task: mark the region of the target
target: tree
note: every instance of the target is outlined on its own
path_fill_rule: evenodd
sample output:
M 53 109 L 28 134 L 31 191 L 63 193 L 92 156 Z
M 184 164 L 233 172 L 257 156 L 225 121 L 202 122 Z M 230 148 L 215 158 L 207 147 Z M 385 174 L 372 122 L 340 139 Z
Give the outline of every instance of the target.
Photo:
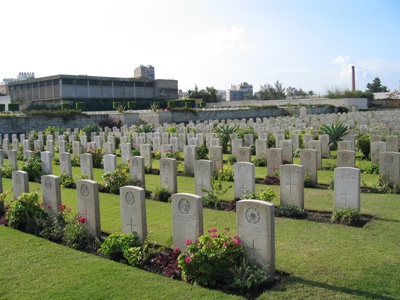
M 376 77 L 373 81 L 372 83 L 368 83 L 366 87 L 367 87 L 367 91 L 374 93 L 383 92 L 389 92 L 390 90 L 385 86 L 381 84 L 381 81 L 379 77 Z
M 276 100 L 285 99 L 286 97 L 285 92 L 285 88 L 283 88 L 281 83 L 277 80 L 273 87 L 271 84 L 267 84 L 262 86 L 260 86 L 259 97 L 260 95 L 260 100 Z
M 196 84 L 194 90 L 188 90 L 188 98 L 197 99 L 204 99 L 202 100 L 208 103 L 217 102 L 218 102 L 218 98 L 217 91 L 214 87 L 207 87 L 204 89 L 199 90 L 197 85 Z
M 306 97 L 308 95 L 302 88 L 298 89 L 293 87 L 288 86 L 290 87 L 286 88 L 286 93 L 287 97 L 296 98 L 302 97 Z

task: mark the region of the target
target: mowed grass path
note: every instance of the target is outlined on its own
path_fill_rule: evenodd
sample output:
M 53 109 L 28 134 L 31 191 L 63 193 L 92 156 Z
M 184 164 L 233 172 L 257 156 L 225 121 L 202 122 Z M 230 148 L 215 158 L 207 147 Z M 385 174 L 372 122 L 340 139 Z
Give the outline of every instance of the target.
M 361 229 L 332 224 L 327 224 L 309 221 L 276 218 L 276 270 L 290 273 L 288 278 L 260 296 L 259 299 L 304 299 L 308 298 L 321 299 L 400 299 L 400 195 L 361 194 L 362 213 L 373 214 L 376 218 Z M 0 226 L 0 252 L 3 274 L 0 278 L 0 299 L 188 299 L 233 299 L 237 297 L 171 280 L 144 271 L 73 250 L 5 227 Z M 149 240 L 155 243 L 170 246 L 172 235 L 172 214 L 170 204 L 147 200 L 146 204 L 149 235 Z M 117 233 L 121 231 L 119 200 L 118 195 L 100 194 L 101 225 L 104 232 Z M 221 230 L 227 227 L 236 232 L 236 213 L 204 209 L 204 228 L 216 227 Z M 327 190 L 305 189 L 305 205 L 306 209 L 333 210 L 333 191 Z M 62 202 L 75 211 L 77 207 L 75 190 L 62 189 Z M 194 192 L 194 178 L 179 177 L 178 186 L 179 192 Z M 147 189 L 159 184 L 159 176 L 147 175 L 146 180 Z M 273 203 L 279 205 L 279 186 L 268 186 L 278 194 Z M 11 189 L 11 180 L 3 179 L 4 190 Z M 30 182 L 30 190 L 40 192 L 41 186 Z M 101 184 L 101 170 L 95 169 L 95 179 Z M 233 188 L 223 198 L 227 200 L 233 200 Z M 53 166 L 55 175 L 59 172 L 58 166 Z M 257 185 L 257 190 L 265 189 L 265 186 Z M 79 169 L 74 167 L 74 174 L 79 174 Z M 326 176 L 333 177 L 331 172 Z M 234 183 L 223 183 L 230 186 Z

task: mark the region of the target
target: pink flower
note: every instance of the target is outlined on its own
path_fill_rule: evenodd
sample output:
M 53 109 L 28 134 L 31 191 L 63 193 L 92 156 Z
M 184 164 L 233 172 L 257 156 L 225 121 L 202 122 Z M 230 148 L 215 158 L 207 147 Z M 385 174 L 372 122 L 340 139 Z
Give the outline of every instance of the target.
M 210 236 L 213 238 L 217 238 L 218 236 L 219 235 L 215 233 Z
M 214 227 L 208 230 L 209 233 L 213 233 L 217 232 L 217 229 Z
M 234 244 L 239 245 L 241 242 L 241 240 L 239 239 L 235 239 L 234 242 Z
M 188 263 L 191 261 L 191 257 L 189 256 L 185 258 L 185 262 Z
M 192 244 L 192 240 L 189 240 L 189 239 L 185 241 L 186 246 L 188 246 Z
M 227 242 L 224 242 L 223 245 L 225 248 L 227 246 Z

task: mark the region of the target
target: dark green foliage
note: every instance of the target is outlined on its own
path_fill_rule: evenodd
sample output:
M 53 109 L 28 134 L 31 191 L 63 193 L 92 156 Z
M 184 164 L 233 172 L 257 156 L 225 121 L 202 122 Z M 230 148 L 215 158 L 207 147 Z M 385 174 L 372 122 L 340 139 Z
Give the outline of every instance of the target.
M 306 218 L 307 214 L 304 210 L 305 209 L 301 209 L 301 208 L 291 204 L 289 204 L 287 205 L 276 206 L 275 209 L 275 216 L 278 217 L 285 217 L 289 218 L 302 219 Z
M 375 164 L 372 164 L 372 163 L 368 165 L 361 171 L 365 174 L 379 174 L 379 171 L 380 167 L 379 163 Z
M 149 133 L 154 132 L 154 126 L 150 124 L 143 124 L 141 125 L 135 129 L 136 132 L 141 133 Z
M 333 150 L 337 149 L 337 145 L 339 141 L 342 141 L 344 136 L 349 132 L 348 126 L 341 124 L 333 124 L 329 126 L 324 124 L 320 128 L 321 132 L 325 134 L 329 135 L 329 144 L 328 144 Z
M 381 84 L 381 81 L 379 77 L 377 77 L 371 82 L 373 83 L 368 83 L 366 87 L 368 89 L 367 91 L 372 93 L 385 92 L 389 92 L 390 90 L 385 86 Z
M 127 105 L 128 107 L 128 109 L 135 109 L 136 105 L 136 102 L 134 101 L 128 101 Z
M 370 154 L 370 134 L 365 134 L 363 135 L 357 135 L 356 138 L 357 149 L 359 149 L 362 153 L 364 157 L 364 158 L 368 158 Z
M 242 258 L 242 262 L 239 266 L 235 266 L 233 271 L 234 275 L 233 279 L 228 284 L 229 288 L 243 292 L 244 291 L 249 291 L 260 285 L 264 283 L 269 279 L 268 270 L 268 266 L 261 268 L 248 264 L 247 260 Z
M 70 108 L 70 103 L 68 102 L 62 102 L 61 104 L 61 108 L 62 110 L 66 110 Z
M 85 110 L 86 104 L 85 102 L 76 102 L 76 109 L 79 110 L 83 110 L 81 111 Z
M 347 225 L 352 225 L 356 223 L 360 220 L 361 217 L 359 211 L 356 210 L 350 207 L 344 207 L 346 208 L 341 208 L 333 211 L 331 219 L 332 222 Z
M 121 105 L 122 107 L 122 103 L 120 102 L 113 102 L 113 109 L 116 109 L 120 107 Z
M 28 159 L 28 161 L 23 165 L 22 170 L 28 173 L 28 180 L 32 182 L 41 182 L 41 176 L 45 174 L 43 172 L 42 169 L 42 162 L 40 156 L 39 151 L 35 151 L 35 154 L 33 158 Z
M 254 165 L 259 167 L 262 166 L 267 166 L 267 162 L 266 158 L 263 158 L 259 159 L 254 159 L 253 164 L 254 162 Z
M 0 112 L 4 112 L 5 110 L 5 104 L 0 104 Z
M 215 131 L 221 142 L 222 150 L 223 148 L 223 153 L 227 153 L 228 144 L 230 143 L 231 138 L 231 134 L 235 133 L 238 127 L 236 126 L 238 125 L 220 124 L 215 128 Z
M 198 146 L 197 149 L 197 159 L 208 159 L 208 155 L 209 151 L 205 144 Z
M 8 103 L 8 111 L 13 111 L 11 112 L 18 111 L 19 111 L 19 104 L 17 103 Z
M 100 132 L 100 126 L 98 124 L 94 123 L 90 125 L 88 125 L 86 126 L 81 129 L 82 130 L 80 131 L 85 133 L 87 137 L 87 141 L 90 142 L 91 140 L 91 133 L 94 132 L 97 134 Z
M 106 238 L 106 239 L 100 246 L 98 252 L 102 253 L 109 258 L 116 261 L 120 261 L 124 262 L 126 261 L 123 254 L 127 250 L 132 247 L 141 247 L 138 236 L 136 232 L 132 232 L 131 234 L 112 234 Z
M 158 187 L 154 187 L 150 196 L 150 199 L 153 200 L 163 202 L 170 202 L 170 199 L 172 194 L 167 186 L 156 186 Z

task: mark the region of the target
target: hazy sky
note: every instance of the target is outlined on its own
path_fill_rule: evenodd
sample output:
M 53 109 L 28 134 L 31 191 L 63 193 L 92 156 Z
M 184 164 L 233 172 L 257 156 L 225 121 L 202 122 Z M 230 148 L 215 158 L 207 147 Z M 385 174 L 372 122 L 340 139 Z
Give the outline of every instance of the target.
M 14 77 L 20 72 L 35 72 L 36 77 L 60 74 L 126 77 L 132 77 L 134 68 L 140 65 L 153 64 L 157 79 L 176 79 L 180 89 L 185 91 L 197 85 L 200 89 L 210 85 L 218 89 L 229 89 L 231 85 L 247 82 L 253 85 L 255 92 L 262 85 L 280 80 L 284 88 L 290 86 L 323 94 L 331 87 L 351 88 L 351 65 L 356 67 L 356 88 L 362 90 L 377 76 L 392 91 L 400 86 L 400 0 L 187 0 L 108 0 L 53 1 L 13 0 L 2 2 L 0 20 L 1 36 L 1 50 L 0 79 Z

